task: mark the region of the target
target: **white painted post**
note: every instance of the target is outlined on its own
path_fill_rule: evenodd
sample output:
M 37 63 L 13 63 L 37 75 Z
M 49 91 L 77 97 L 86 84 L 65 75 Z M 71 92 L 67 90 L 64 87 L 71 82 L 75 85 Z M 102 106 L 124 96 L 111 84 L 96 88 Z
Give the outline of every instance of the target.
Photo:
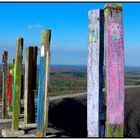
M 104 102 L 100 100 L 99 95 L 99 94 L 103 94 L 102 92 L 100 93 L 102 87 L 101 84 L 104 81 L 99 81 L 104 78 L 100 77 L 104 75 L 102 74 L 103 70 L 103 61 L 103 57 L 100 57 L 100 55 L 103 55 L 104 44 L 103 41 L 104 43 L 103 18 L 101 15 L 103 15 L 103 11 L 99 9 L 95 10 L 90 10 L 88 13 L 88 22 L 89 20 L 88 30 L 89 34 L 88 35 L 88 55 L 87 78 L 87 121 L 88 137 L 99 137 L 99 125 L 100 127 L 99 118 L 99 104 L 103 105 L 101 104 Z M 101 110 L 100 113 L 102 112 Z M 102 62 L 100 62 L 101 60 Z

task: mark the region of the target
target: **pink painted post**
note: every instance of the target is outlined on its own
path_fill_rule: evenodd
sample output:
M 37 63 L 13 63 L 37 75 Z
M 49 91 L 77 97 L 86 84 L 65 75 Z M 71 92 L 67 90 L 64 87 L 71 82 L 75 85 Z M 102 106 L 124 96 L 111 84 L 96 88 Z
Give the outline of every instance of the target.
M 105 5 L 104 11 L 105 17 L 106 45 L 106 70 L 107 90 L 107 137 L 123 137 L 124 116 L 124 49 L 123 36 L 122 17 L 122 5 L 120 4 L 107 4 L 109 5 Z

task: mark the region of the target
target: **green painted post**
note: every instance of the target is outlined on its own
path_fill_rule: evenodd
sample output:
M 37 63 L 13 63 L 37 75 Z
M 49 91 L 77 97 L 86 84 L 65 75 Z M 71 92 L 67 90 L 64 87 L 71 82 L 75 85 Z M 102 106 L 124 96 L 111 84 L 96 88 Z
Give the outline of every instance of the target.
M 17 42 L 16 55 L 14 69 L 14 85 L 13 89 L 14 88 L 13 98 L 14 102 L 13 100 L 13 106 L 12 121 L 12 130 L 18 130 L 19 125 L 19 121 L 20 107 L 20 100 L 21 90 L 21 86 L 22 70 L 22 60 L 23 44 L 23 38 L 18 38 L 16 44 Z
M 50 64 L 50 44 L 51 34 L 51 30 L 44 30 L 42 33 L 41 42 L 41 46 L 40 67 L 39 82 L 38 97 L 37 114 L 37 131 L 36 136 L 39 137 L 44 137 L 46 136 L 46 132 L 48 128 L 48 115 L 49 99 L 48 90 L 49 82 Z
M 3 119 L 7 118 L 8 114 L 7 109 L 8 105 L 7 107 L 8 98 L 7 91 L 7 86 L 8 82 L 7 84 L 8 69 L 7 62 L 8 56 L 8 52 L 6 51 L 4 51 L 3 56 L 2 63 L 3 61 L 3 71 L 2 69 L 3 77 L 2 92 L 2 117 Z
M 15 59 L 13 59 L 12 74 L 12 108 L 13 108 L 14 102 L 14 71 Z M 13 109 L 12 109 L 12 110 L 13 110 Z

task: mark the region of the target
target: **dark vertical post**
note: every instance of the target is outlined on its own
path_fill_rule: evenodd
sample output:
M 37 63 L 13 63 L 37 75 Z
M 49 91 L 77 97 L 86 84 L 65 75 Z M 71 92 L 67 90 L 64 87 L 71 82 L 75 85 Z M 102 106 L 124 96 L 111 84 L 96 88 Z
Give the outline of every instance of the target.
M 26 56 L 25 73 L 25 90 L 24 107 L 24 121 L 26 124 L 30 123 L 34 123 L 35 121 L 35 97 L 34 92 L 36 89 L 36 80 L 37 70 L 36 72 L 37 68 L 37 47 L 33 47 L 31 46 L 27 48 L 26 49 Z
M 3 64 L 2 69 L 3 80 L 2 89 L 2 117 L 3 119 L 7 118 L 8 115 L 7 108 L 8 97 L 7 92 L 7 83 L 8 69 L 7 62 L 8 56 L 8 52 L 6 51 L 4 51 L 2 61 Z
M 123 137 L 124 119 L 124 50 L 123 35 L 122 16 L 122 5 L 120 4 L 106 4 L 104 10 L 105 17 L 106 45 L 106 71 L 107 87 L 106 92 L 107 90 L 107 137 Z
M 46 136 L 46 132 L 48 128 L 48 109 L 49 103 L 48 86 L 49 80 L 50 62 L 50 44 L 51 34 L 51 30 L 45 30 L 42 32 L 41 43 L 41 47 L 40 65 L 39 84 L 38 93 L 38 97 L 37 114 L 37 131 L 36 136 L 39 137 L 44 137 Z
M 105 126 L 106 116 L 105 118 L 106 114 L 105 99 L 105 93 L 103 92 L 104 84 L 104 10 L 100 10 L 100 45 L 99 43 L 100 47 L 99 45 L 100 49 L 99 62 L 99 135 L 100 137 L 104 137 L 105 135 Z
M 38 48 L 36 45 L 33 49 L 33 59 L 32 57 L 33 61 L 33 76 L 32 89 L 32 93 L 33 103 L 34 107 L 33 105 L 34 111 L 32 115 L 32 119 L 33 117 L 34 119 L 32 122 L 35 122 L 35 114 L 36 114 L 35 111 L 35 97 L 37 90 L 37 62 Z
M 14 86 L 13 101 L 13 106 L 12 121 L 12 130 L 18 130 L 19 124 L 19 120 L 20 108 L 20 104 L 21 90 L 21 86 L 22 70 L 22 60 L 23 44 L 23 38 L 18 38 L 17 41 L 16 55 L 14 69 Z

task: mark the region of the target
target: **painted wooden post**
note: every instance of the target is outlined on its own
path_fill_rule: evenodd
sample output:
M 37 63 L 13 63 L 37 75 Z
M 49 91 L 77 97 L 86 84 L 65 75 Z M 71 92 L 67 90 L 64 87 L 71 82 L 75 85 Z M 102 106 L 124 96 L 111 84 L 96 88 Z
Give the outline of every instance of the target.
M 12 108 L 13 108 L 14 104 L 14 99 L 13 101 L 14 97 L 14 93 L 13 95 L 14 91 L 14 69 L 15 63 L 15 59 L 13 59 L 13 63 L 12 72 Z M 12 109 L 12 110 L 13 110 L 13 109 Z
M 22 72 L 21 85 L 21 99 L 24 99 L 24 74 Z M 22 66 L 23 68 L 23 65 Z
M 50 44 L 51 34 L 51 30 L 44 30 L 42 33 L 41 43 L 40 62 L 40 69 L 39 80 L 38 97 L 37 114 L 37 131 L 36 136 L 39 137 L 44 137 L 46 136 L 46 132 L 48 128 L 48 108 L 49 104 L 48 87 L 49 78 L 50 64 Z
M 26 56 L 25 73 L 25 89 L 24 106 L 24 123 L 26 124 L 31 123 L 35 123 L 35 103 L 34 94 L 34 90 L 36 90 L 36 83 L 37 67 L 37 47 L 33 47 L 31 46 L 27 48 L 26 49 Z
M 124 115 L 124 49 L 123 36 L 122 17 L 122 5 L 120 4 L 107 4 L 109 5 L 105 5 L 104 11 L 105 17 L 105 21 L 106 41 L 106 71 L 107 89 L 107 137 L 123 137 Z
M 9 64 L 8 78 L 8 99 L 9 111 L 12 111 L 12 64 Z
M 3 77 L 2 92 L 2 119 L 8 118 L 7 117 L 8 115 L 7 108 L 8 97 L 7 92 L 7 83 L 8 69 L 7 62 L 8 56 L 8 52 L 6 51 L 4 51 L 2 61 L 3 64 L 2 69 L 3 67 L 2 72 Z
M 22 72 L 21 81 L 21 91 L 20 100 L 23 100 L 24 98 L 24 74 Z M 21 104 L 21 101 L 20 103 L 20 114 L 24 113 L 23 112 Z M 23 64 L 22 67 L 23 69 Z
M 103 20 L 104 22 L 103 10 L 99 9 L 95 10 L 90 10 L 88 13 L 88 19 L 89 23 L 88 30 L 89 31 L 88 38 L 88 64 L 87 71 L 88 75 L 87 87 L 87 123 L 88 133 L 88 137 L 103 137 L 104 135 L 104 130 L 105 124 L 101 122 L 103 122 L 105 118 L 104 107 L 104 96 L 102 91 L 103 85 L 103 69 L 104 41 L 104 25 Z
M 12 130 L 18 130 L 19 125 L 19 121 L 20 105 L 20 101 L 21 89 L 21 85 L 22 69 L 22 60 L 23 44 L 23 38 L 18 38 L 17 41 L 16 55 L 14 69 L 14 85 L 13 89 L 14 87 L 13 98 L 13 106 L 12 121 Z

